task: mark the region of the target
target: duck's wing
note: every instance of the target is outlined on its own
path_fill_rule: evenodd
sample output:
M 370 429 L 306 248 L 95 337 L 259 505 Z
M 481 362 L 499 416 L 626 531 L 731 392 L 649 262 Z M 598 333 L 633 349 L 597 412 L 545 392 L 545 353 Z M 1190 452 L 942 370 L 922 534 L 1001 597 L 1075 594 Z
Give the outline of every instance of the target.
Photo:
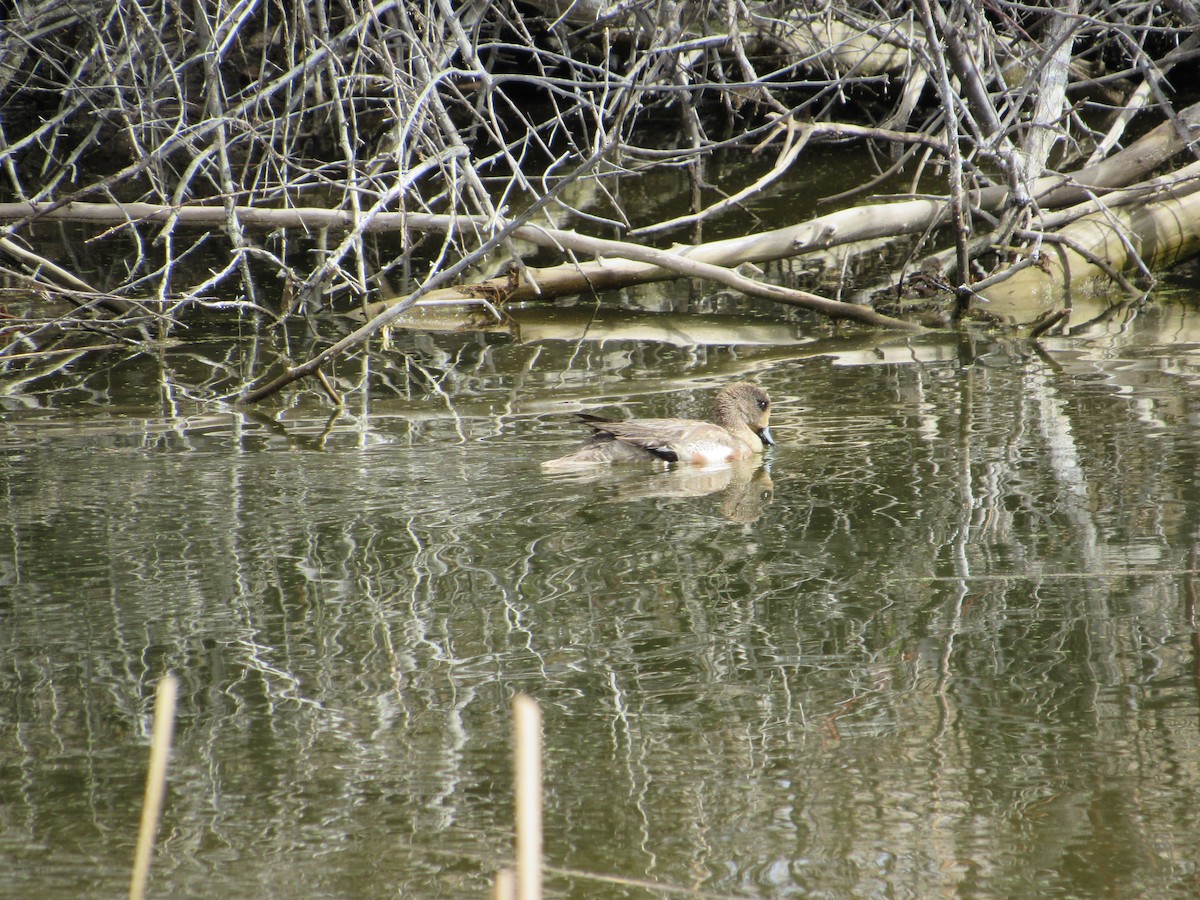
M 701 457 L 715 460 L 727 458 L 732 450 L 740 449 L 740 443 L 723 428 L 714 424 L 691 420 L 673 419 L 636 419 L 617 421 L 581 414 L 580 418 L 599 435 L 608 435 L 620 443 L 639 448 L 667 461 L 701 461 Z
M 563 457 L 542 462 L 542 468 L 549 470 L 564 470 L 586 469 L 607 464 L 653 460 L 658 458 L 654 453 L 631 444 L 623 443 L 610 434 L 596 430 L 577 450 Z

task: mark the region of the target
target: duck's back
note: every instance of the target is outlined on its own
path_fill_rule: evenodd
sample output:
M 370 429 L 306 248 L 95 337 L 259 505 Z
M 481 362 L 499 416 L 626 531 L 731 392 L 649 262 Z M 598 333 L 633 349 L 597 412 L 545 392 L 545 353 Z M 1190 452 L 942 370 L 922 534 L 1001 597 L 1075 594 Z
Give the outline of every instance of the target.
M 675 419 L 635 419 L 623 421 L 612 421 L 588 417 L 584 419 L 599 435 L 607 434 L 618 443 L 636 447 L 663 460 L 697 463 L 716 463 L 747 458 L 753 454 L 753 448 L 722 427 L 715 424 L 698 421 Z

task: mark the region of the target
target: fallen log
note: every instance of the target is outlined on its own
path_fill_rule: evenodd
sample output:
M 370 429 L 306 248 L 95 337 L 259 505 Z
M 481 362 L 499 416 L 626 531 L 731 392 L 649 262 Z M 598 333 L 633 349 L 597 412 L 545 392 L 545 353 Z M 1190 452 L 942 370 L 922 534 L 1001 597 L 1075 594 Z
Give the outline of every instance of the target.
M 1134 205 L 1107 207 L 1071 222 L 1053 233 L 1053 240 L 1043 243 L 1038 264 L 1025 267 L 981 292 L 987 312 L 1013 325 L 1029 325 L 1059 310 L 1070 310 L 1076 294 L 1104 290 L 1112 284 L 1112 275 L 1140 267 L 1166 268 L 1200 252 L 1200 179 L 1193 179 L 1186 184 L 1162 192 L 1159 198 Z

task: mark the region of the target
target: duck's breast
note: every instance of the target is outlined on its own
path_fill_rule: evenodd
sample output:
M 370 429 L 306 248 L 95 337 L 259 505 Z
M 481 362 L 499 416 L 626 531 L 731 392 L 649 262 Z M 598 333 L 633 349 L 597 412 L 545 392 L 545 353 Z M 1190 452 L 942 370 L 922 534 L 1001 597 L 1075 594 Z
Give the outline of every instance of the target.
M 722 463 L 745 459 L 753 455 L 752 448 L 731 435 L 693 440 L 673 446 L 679 461 L 695 464 L 709 464 Z

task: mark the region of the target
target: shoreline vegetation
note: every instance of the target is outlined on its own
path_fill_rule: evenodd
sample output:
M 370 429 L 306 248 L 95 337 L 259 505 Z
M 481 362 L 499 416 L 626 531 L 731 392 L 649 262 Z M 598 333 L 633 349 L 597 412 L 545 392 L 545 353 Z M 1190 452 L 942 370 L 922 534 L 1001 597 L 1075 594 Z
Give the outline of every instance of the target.
M 310 374 L 339 402 L 323 373 L 330 361 L 394 326 L 421 327 L 413 307 L 462 305 L 462 324 L 504 318 L 504 304 L 584 295 L 674 278 L 702 279 L 760 304 L 883 329 L 914 330 L 969 321 L 1033 336 L 1074 327 L 1072 297 L 1097 289 L 1141 299 L 1159 272 L 1200 252 L 1200 106 L 1180 90 L 1200 72 L 1200 6 L 1188 0 L 1164 3 L 842 3 L 816 9 L 771 2 L 475 2 L 211 3 L 32 0 L 5 14 L 0 39 L 0 361 L 6 369 L 64 350 L 160 344 L 196 314 L 247 317 L 264 329 L 299 319 L 325 347 L 298 365 L 256 373 L 238 394 L 257 401 Z M 728 223 L 755 196 L 797 180 L 807 161 L 830 146 L 852 146 L 875 161 L 855 189 L 828 200 L 826 214 L 711 241 L 704 230 Z M 856 245 L 894 250 L 894 269 L 852 286 L 855 303 L 773 282 L 756 265 Z M 624 200 L 623 184 L 657 168 L 685 173 L 688 212 L 649 222 Z M 712 185 L 713 159 L 738 151 L 774 160 L 743 183 Z M 71 249 L 81 241 L 113 262 L 100 273 Z

